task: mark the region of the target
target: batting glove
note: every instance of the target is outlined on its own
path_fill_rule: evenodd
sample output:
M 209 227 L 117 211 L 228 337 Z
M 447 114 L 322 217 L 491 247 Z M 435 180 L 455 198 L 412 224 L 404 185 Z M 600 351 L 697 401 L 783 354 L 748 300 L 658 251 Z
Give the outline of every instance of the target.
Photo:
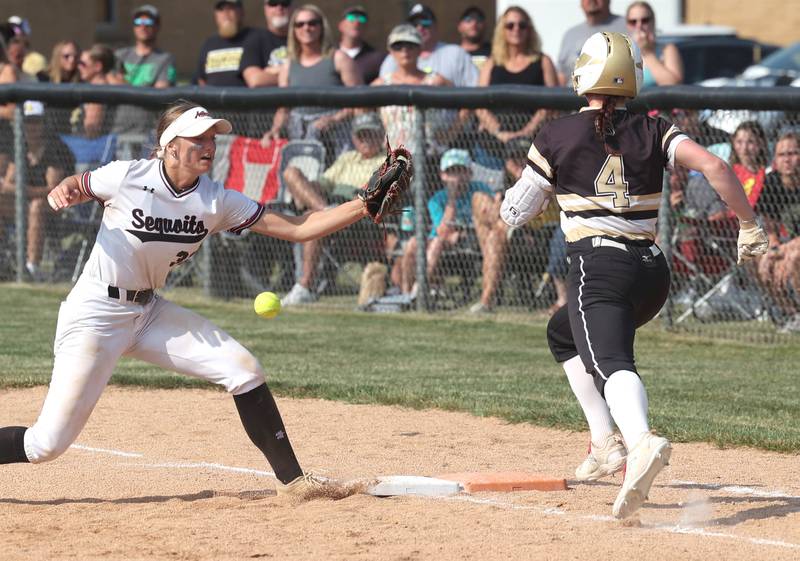
M 737 244 L 738 250 L 738 264 L 759 255 L 763 255 L 767 252 L 769 245 L 769 240 L 767 234 L 757 220 L 740 222 L 740 227 Z

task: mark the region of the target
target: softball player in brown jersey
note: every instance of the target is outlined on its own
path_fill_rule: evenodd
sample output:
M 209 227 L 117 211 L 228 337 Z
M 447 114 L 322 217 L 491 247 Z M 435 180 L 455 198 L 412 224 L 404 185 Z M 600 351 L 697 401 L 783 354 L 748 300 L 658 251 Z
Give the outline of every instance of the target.
M 649 432 L 647 395 L 636 369 L 633 353 L 635 330 L 655 316 L 665 302 L 670 283 L 668 264 L 655 241 L 664 167 L 675 163 L 702 172 L 740 221 L 738 247 L 740 260 L 766 252 L 767 238 L 730 167 L 665 120 L 627 113 L 623 104 L 638 94 L 642 75 L 642 59 L 634 42 L 621 33 L 603 32 L 591 36 L 583 46 L 573 74 L 574 90 L 587 98 L 589 106 L 578 113 L 550 122 L 539 131 L 530 149 L 528 165 L 519 180 L 506 194 L 500 215 L 512 227 L 520 226 L 546 209 L 553 191 L 560 207 L 561 225 L 569 245 L 568 304 L 553 315 L 548 326 L 548 342 L 554 358 L 563 365 L 571 386 L 587 418 L 591 434 L 590 454 L 575 472 L 579 480 L 593 480 L 617 472 L 627 464 L 626 475 L 612 510 L 615 517 L 624 518 L 636 511 L 646 499 L 655 476 L 668 463 L 672 447 L 666 439 Z M 614 432 L 615 423 L 622 436 Z

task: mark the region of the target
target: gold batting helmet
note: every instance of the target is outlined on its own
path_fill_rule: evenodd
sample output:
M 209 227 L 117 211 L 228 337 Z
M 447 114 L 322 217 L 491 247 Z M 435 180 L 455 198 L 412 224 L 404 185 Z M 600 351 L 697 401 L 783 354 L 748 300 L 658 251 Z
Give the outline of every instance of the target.
M 634 98 L 638 94 L 643 80 L 643 67 L 641 54 L 636 44 L 625 34 L 614 32 L 597 32 L 586 40 L 577 59 L 572 77 L 573 87 L 578 95 L 590 93 Z

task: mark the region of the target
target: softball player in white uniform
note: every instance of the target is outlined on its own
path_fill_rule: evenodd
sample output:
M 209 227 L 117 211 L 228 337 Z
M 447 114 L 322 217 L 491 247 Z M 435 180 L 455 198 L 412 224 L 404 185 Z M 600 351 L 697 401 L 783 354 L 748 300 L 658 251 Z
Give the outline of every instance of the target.
M 50 387 L 39 417 L 32 427 L 7 427 L 0 429 L 0 463 L 24 462 L 39 463 L 55 459 L 69 447 L 81 432 L 121 356 L 127 355 L 224 386 L 233 396 L 245 429 L 256 446 L 264 453 L 280 482 L 279 492 L 301 495 L 317 487 L 320 481 L 300 469 L 258 360 L 229 335 L 209 321 L 160 297 L 155 291 L 163 286 L 171 269 L 190 259 L 209 235 L 224 231 L 239 233 L 245 229 L 299 243 L 327 235 L 366 217 L 364 204 L 356 199 L 335 208 L 298 217 L 274 214 L 238 192 L 225 189 L 207 176 L 215 154 L 215 134 L 231 132 L 229 121 L 212 118 L 204 108 L 181 101 L 163 114 L 158 127 L 159 149 L 155 159 L 113 162 L 95 171 L 69 177 L 51 191 L 48 200 L 55 211 L 93 199 L 104 206 L 102 222 L 93 250 L 80 278 L 60 308 L 54 347 L 55 359 Z

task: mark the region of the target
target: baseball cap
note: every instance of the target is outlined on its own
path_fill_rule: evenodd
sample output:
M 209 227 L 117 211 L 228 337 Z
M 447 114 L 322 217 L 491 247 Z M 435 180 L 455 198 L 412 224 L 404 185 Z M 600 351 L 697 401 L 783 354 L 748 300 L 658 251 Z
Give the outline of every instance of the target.
M 390 33 L 387 40 L 387 48 L 394 44 L 403 42 L 421 45 L 422 43 L 421 36 L 414 26 L 407 24 L 401 24 L 394 27 Z
M 26 100 L 23 104 L 23 115 L 25 118 L 36 117 L 44 117 L 44 105 L 41 101 L 35 100 Z
M 7 23 L 13 27 L 15 35 L 19 35 L 21 34 L 27 36 L 31 34 L 31 28 L 29 23 L 27 19 L 20 17 L 22 16 L 13 15 L 8 18 Z
M 368 130 L 383 131 L 383 125 L 377 113 L 373 112 L 368 112 L 357 115 L 352 122 L 352 128 L 353 134 L 363 130 Z
M 445 151 L 440 160 L 440 170 L 445 171 L 455 166 L 470 167 L 472 163 L 468 150 L 454 148 Z
M 217 133 L 222 134 L 229 134 L 232 130 L 232 125 L 228 120 L 224 119 L 212 118 L 208 111 L 204 107 L 197 106 L 183 113 L 165 129 L 160 138 L 159 143 L 162 149 L 173 140 L 177 137 L 186 137 L 190 138 L 198 136 L 202 134 L 212 127 L 215 127 Z
M 462 14 L 459 20 L 463 20 L 468 17 L 472 16 L 480 20 L 486 20 L 485 13 L 477 6 L 473 5 L 466 8 Z
M 228 4 L 233 5 L 241 8 L 243 4 L 242 0 L 217 0 L 214 5 L 215 10 L 219 9 L 224 5 Z
M 431 20 L 436 21 L 435 15 L 431 9 L 423 4 L 417 3 L 410 10 L 408 14 L 407 21 L 413 21 L 417 19 L 427 19 Z
M 155 6 L 148 4 L 144 4 L 132 11 L 132 16 L 135 17 L 144 14 L 148 15 L 155 20 L 158 21 L 160 18 L 159 10 Z
M 343 10 L 342 15 L 341 13 L 341 18 L 345 18 L 348 14 L 359 14 L 364 16 L 368 16 L 367 10 L 364 6 L 360 5 L 351 5 Z

